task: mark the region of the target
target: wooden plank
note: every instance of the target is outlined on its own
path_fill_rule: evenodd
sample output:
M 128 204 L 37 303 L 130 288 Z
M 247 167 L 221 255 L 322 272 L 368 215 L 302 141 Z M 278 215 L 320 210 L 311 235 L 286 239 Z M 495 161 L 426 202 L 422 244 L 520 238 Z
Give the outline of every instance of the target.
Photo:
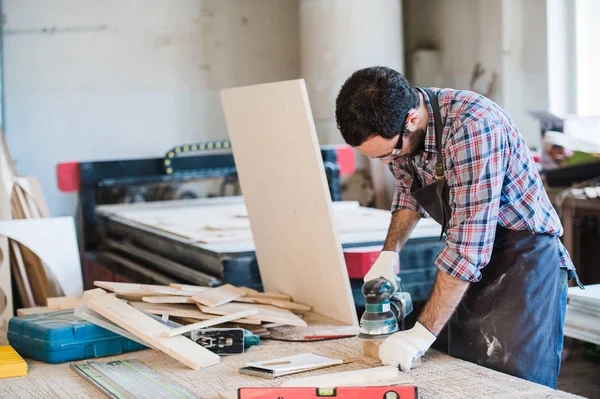
M 180 336 L 166 338 L 160 335 L 164 332 L 168 332 L 169 328 L 119 299 L 109 295 L 105 295 L 101 297 L 93 299 L 88 302 L 88 307 L 123 328 L 160 350 L 195 370 L 219 363 L 220 357 L 187 338 Z
M 145 296 L 141 298 L 143 302 L 153 303 L 174 304 L 194 304 L 195 302 L 192 297 L 180 296 Z
M 280 308 L 298 312 L 299 313 L 309 311 L 312 309 L 309 306 L 289 301 L 284 300 L 280 300 L 268 298 L 264 298 L 248 297 L 247 296 L 238 298 L 233 302 L 249 303 L 253 303 L 271 305 Z
M 294 300 L 312 307 L 315 312 L 347 324 L 357 326 L 358 322 L 347 271 L 340 242 L 334 227 L 331 199 L 304 80 L 289 81 L 222 90 L 221 98 L 239 180 L 247 208 L 262 281 L 266 291 L 275 291 L 290 295 Z M 269 171 L 269 179 L 265 179 L 265 171 Z
M 208 290 L 198 293 L 191 298 L 196 302 L 202 305 L 213 307 L 225 304 L 241 297 L 245 295 L 245 292 L 242 290 L 229 284 L 225 284 L 217 288 L 212 288 Z
M 205 291 L 209 289 L 210 287 L 183 284 L 171 283 L 169 286 L 179 290 L 186 291 L 190 291 L 197 292 L 197 293 Z
M 143 296 L 163 296 L 167 295 L 180 296 L 193 296 L 197 292 L 180 290 L 169 286 L 159 285 L 154 285 L 131 283 L 112 282 L 104 281 L 94 281 L 94 285 L 117 294 L 132 295 L 136 295 L 140 294 Z
M 75 297 L 51 297 L 47 299 L 47 307 L 52 310 L 62 310 L 73 309 L 78 306 L 82 303 L 82 299 Z
M 198 329 L 205 328 L 228 322 L 236 321 L 237 320 L 242 319 L 248 316 L 256 315 L 259 312 L 255 309 L 250 309 L 245 311 L 235 313 L 228 315 L 226 315 L 205 321 L 195 323 L 173 329 L 167 332 L 163 332 L 161 336 L 169 336 L 171 337 L 179 335 Z
M 258 315 L 248 317 L 249 320 L 257 320 L 295 326 L 306 327 L 307 323 L 296 315 L 288 310 L 282 309 L 267 305 L 250 304 L 240 303 L 230 303 L 215 307 L 207 307 L 203 306 L 200 308 L 203 312 L 212 314 L 225 315 L 252 309 L 258 309 Z
M 391 380 L 396 380 L 400 376 L 398 367 L 392 366 L 383 366 L 374 368 L 337 373 L 332 373 L 324 375 L 292 379 L 285 382 L 280 386 L 285 387 L 319 387 L 324 388 L 342 386 L 360 385 Z M 410 376 L 408 380 L 413 380 Z
M 44 306 L 40 306 L 38 307 L 32 307 L 17 309 L 17 316 L 20 317 L 35 314 L 54 312 L 56 310 L 49 309 L 48 307 Z
M 246 296 L 254 298 L 263 298 L 281 300 L 287 301 L 291 301 L 291 297 L 288 295 L 276 292 L 259 292 L 255 290 L 247 288 L 248 287 L 239 287 L 246 292 Z
M 17 284 L 17 289 L 22 305 L 28 308 L 36 305 L 32 289 L 20 248 L 17 242 L 12 240 L 9 240 L 11 263 L 13 275 Z
M 139 309 L 152 314 L 192 319 L 196 322 L 200 320 L 210 320 L 215 318 L 215 315 L 202 312 L 196 305 L 174 304 L 154 304 L 143 302 L 137 302 L 131 301 L 130 304 Z M 236 322 L 255 325 L 261 325 L 260 320 L 245 318 Z

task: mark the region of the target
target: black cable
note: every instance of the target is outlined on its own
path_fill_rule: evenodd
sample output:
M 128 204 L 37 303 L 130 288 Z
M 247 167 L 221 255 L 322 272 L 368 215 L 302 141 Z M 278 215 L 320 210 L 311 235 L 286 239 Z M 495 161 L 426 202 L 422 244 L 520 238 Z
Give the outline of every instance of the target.
M 270 340 L 284 342 L 293 342 L 297 343 L 314 342 L 318 342 L 336 340 L 351 338 L 353 338 L 357 336 L 355 335 L 350 335 L 346 336 L 343 336 L 327 338 L 309 339 L 298 340 L 279 338 L 264 336 L 261 337 L 261 340 Z

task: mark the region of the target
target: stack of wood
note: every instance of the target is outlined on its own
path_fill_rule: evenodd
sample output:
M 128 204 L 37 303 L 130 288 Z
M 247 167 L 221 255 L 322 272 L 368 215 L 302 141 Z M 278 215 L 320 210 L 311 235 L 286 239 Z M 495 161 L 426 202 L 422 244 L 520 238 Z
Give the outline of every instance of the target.
M 586 285 L 584 291 L 577 287 L 572 287 L 568 289 L 568 305 L 565 318 L 564 331 L 565 336 L 600 345 L 600 283 L 593 285 Z
M 38 178 L 29 176 L 18 176 L 14 162 L 3 135 L 0 130 L 0 176 L 2 180 L 0 187 L 0 196 L 3 202 L 0 207 L 11 210 L 1 214 L 0 220 L 46 218 L 50 217 L 48 208 Z M 16 241 L 8 240 L 8 245 L 10 256 L 5 257 L 10 260 L 10 268 L 15 281 L 20 301 L 24 307 L 30 307 L 42 305 L 46 305 L 47 298 L 63 295 L 63 291 L 52 274 L 44 265 L 41 259 L 29 249 Z
M 311 307 L 291 301 L 290 296 L 273 292 L 262 293 L 246 287 L 235 287 L 228 284 L 215 288 L 182 284 L 158 285 L 97 281 L 93 284 L 111 293 L 118 298 L 127 300 L 128 304 L 146 313 L 162 316 L 166 316 L 182 325 L 186 325 L 214 319 L 227 315 L 248 312 L 248 316 L 230 321 L 217 327 L 230 327 L 239 326 L 259 335 L 269 334 L 267 328 L 286 325 L 291 326 L 306 327 L 307 323 L 302 318 L 302 314 L 310 311 Z M 73 309 L 87 302 L 99 289 L 84 292 L 83 297 L 57 297 L 48 299 L 48 306 L 29 309 L 19 309 L 18 315 Z

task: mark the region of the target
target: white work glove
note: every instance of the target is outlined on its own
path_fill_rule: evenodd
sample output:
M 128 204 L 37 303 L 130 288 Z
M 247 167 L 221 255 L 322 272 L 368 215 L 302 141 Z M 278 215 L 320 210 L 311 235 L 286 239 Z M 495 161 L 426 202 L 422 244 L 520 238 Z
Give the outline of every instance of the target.
M 401 371 L 406 371 L 410 370 L 414 362 L 424 354 L 435 341 L 437 337 L 424 326 L 420 322 L 416 322 L 415 326 L 408 330 L 395 333 L 386 339 L 379 347 L 379 357 L 384 365 L 391 365 L 400 367 Z
M 382 277 L 391 282 L 394 288 L 394 293 L 398 288 L 396 282 L 396 266 L 399 260 L 398 252 L 394 251 L 383 250 L 364 278 L 364 282 L 370 281 L 380 277 Z

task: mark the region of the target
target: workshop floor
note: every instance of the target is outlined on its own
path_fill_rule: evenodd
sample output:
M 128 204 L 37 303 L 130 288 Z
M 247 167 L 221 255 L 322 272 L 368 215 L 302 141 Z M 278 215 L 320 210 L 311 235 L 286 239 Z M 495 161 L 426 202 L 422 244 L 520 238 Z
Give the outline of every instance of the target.
M 600 361 L 593 361 L 585 357 L 576 343 L 570 343 L 565 351 L 566 359 L 562 361 L 561 370 L 557 384 L 557 389 L 592 399 L 600 399 Z

